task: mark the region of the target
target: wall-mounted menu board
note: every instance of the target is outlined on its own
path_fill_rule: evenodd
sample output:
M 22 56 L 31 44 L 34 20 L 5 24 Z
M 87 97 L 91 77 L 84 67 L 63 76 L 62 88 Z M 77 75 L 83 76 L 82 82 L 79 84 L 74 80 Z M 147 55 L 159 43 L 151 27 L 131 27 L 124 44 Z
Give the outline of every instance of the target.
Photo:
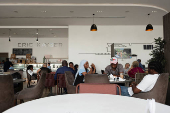
M 32 48 L 13 48 L 13 54 L 18 55 L 22 55 L 31 54 L 32 56 Z

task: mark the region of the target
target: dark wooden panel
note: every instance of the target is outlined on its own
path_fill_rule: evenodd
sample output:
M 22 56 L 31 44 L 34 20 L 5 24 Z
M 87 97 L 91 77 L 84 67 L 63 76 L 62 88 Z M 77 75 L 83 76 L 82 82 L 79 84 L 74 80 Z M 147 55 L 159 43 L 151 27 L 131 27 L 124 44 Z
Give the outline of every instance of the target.
M 32 56 L 32 49 L 30 48 L 23 48 L 25 49 L 21 48 L 13 48 L 13 54 L 18 55 L 22 55 L 31 54 Z
M 163 18 L 163 22 L 164 36 L 165 42 L 166 42 L 165 46 L 164 50 L 165 48 L 165 56 L 166 62 L 165 71 L 166 73 L 170 73 L 170 13 L 166 14 Z M 170 105 L 170 86 L 169 84 L 167 95 L 166 104 L 169 105 Z

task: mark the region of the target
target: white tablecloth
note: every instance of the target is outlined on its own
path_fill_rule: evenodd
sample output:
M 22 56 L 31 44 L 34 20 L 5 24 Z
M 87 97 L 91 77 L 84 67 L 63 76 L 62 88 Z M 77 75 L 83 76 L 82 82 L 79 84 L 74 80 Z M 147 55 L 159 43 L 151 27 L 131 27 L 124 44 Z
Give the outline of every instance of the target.
M 146 109 L 147 101 L 142 99 L 137 99 L 137 98 L 121 96 L 117 95 L 97 94 L 69 94 L 71 95 L 66 95 L 54 96 L 43 98 L 36 100 L 30 101 L 16 106 L 10 109 L 3 113 L 146 113 Z M 170 107 L 159 103 L 156 103 L 156 113 L 170 113 Z

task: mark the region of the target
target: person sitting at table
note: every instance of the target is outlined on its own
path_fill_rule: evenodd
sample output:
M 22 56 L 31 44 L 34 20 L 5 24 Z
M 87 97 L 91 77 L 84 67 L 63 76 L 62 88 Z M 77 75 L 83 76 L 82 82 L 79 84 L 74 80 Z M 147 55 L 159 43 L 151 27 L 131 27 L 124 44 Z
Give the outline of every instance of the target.
M 34 78 L 37 79 L 37 74 L 34 74 L 33 69 L 33 65 L 29 65 L 27 68 L 27 71 L 30 76 L 32 76 L 36 77 Z M 31 81 L 31 77 L 30 78 Z
M 48 65 L 47 69 L 48 67 L 51 71 L 51 67 L 49 62 Z
M 73 75 L 75 73 L 74 70 L 69 68 L 68 65 L 68 64 L 66 60 L 63 60 L 62 63 L 62 67 L 58 68 L 55 74 L 54 79 L 57 80 L 57 74 L 65 74 L 65 71 L 69 71 L 72 72 Z
M 78 64 L 75 64 L 74 69 L 75 67 L 75 73 L 77 73 L 78 68 Z
M 134 82 L 131 83 L 131 87 L 121 86 L 120 85 L 121 89 L 121 95 L 124 96 L 133 96 L 131 95 L 136 94 L 142 92 L 147 92 L 151 90 L 155 85 L 158 78 L 163 71 L 162 64 L 159 62 L 153 61 L 149 63 L 148 66 L 148 72 L 149 74 L 144 77 L 142 81 L 138 84 L 137 84 Z
M 126 62 L 124 70 L 124 74 L 128 74 L 128 70 L 130 69 L 130 67 L 129 69 L 130 65 L 131 64 L 127 63 Z
M 129 77 L 135 78 L 136 73 L 145 73 L 142 68 L 139 67 L 139 65 L 138 61 L 134 61 L 132 64 L 132 65 L 128 72 Z
M 91 67 L 89 72 L 89 69 L 88 71 L 89 65 L 88 61 L 84 60 L 83 59 L 80 63 L 79 68 L 75 76 L 75 79 L 73 85 L 76 86 L 81 83 L 83 83 L 84 77 L 86 74 L 94 74 L 95 72 L 95 65 L 94 64 L 90 65 L 94 68 L 94 70 L 93 72 Z
M 145 72 L 145 69 L 141 63 L 141 59 L 136 60 L 139 62 L 139 67 L 143 69 Z
M 42 71 L 45 71 L 49 73 L 51 72 L 51 69 L 47 68 L 47 64 L 45 62 L 41 68 L 37 70 L 37 74 L 41 74 Z
M 112 57 L 110 60 L 110 65 L 108 65 L 105 69 L 104 75 L 105 74 L 109 75 L 112 74 L 114 76 L 120 77 L 120 74 L 124 72 L 123 69 L 123 65 L 122 64 L 118 64 L 118 59 L 116 57 Z
M 8 69 L 14 70 L 13 64 L 10 64 L 10 68 Z
M 69 64 L 69 68 L 74 72 L 74 76 L 76 73 L 73 62 L 71 62 Z

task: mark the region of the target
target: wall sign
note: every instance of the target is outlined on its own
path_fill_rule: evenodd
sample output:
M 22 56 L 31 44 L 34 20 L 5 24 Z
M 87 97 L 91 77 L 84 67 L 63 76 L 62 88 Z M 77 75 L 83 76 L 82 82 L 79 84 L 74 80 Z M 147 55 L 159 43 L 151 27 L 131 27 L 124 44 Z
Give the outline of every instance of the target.
M 18 47 L 23 47 L 21 48 L 26 47 L 34 47 L 32 46 L 39 47 L 62 47 L 62 43 L 36 43 L 36 45 L 33 45 L 33 43 L 18 43 Z

